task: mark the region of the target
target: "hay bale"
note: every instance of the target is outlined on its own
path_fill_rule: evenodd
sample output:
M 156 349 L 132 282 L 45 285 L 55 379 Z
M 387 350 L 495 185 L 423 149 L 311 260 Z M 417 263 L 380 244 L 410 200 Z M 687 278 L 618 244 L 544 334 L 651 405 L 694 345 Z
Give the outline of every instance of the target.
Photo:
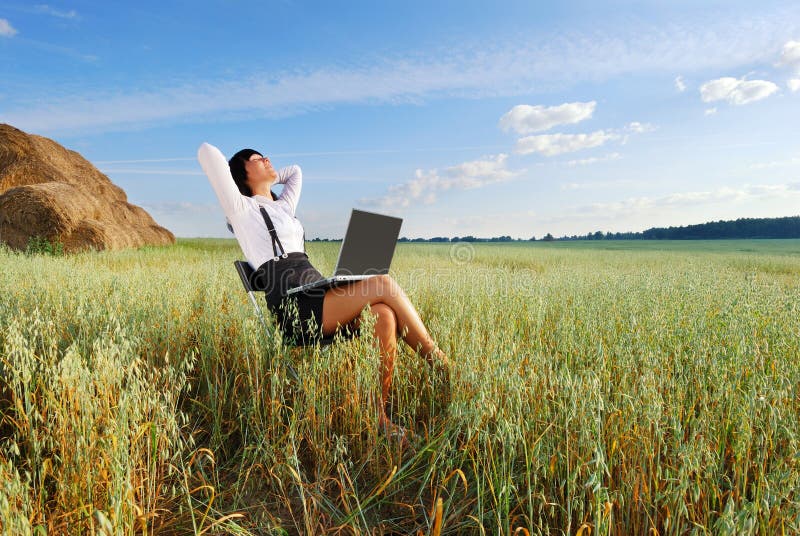
M 0 238 L 11 247 L 17 249 L 24 249 L 30 237 L 36 236 L 60 241 L 80 224 L 82 220 L 95 217 L 101 214 L 100 203 L 83 193 L 74 186 L 65 183 L 49 182 L 45 183 L 21 186 L 10 189 L 0 196 Z
M 16 249 L 24 249 L 33 236 L 61 242 L 66 252 L 88 249 L 117 249 L 147 245 L 167 245 L 175 242 L 174 234 L 157 224 L 145 210 L 128 202 L 125 192 L 76 152 L 67 149 L 50 139 L 25 133 L 9 125 L 0 124 L 0 241 Z

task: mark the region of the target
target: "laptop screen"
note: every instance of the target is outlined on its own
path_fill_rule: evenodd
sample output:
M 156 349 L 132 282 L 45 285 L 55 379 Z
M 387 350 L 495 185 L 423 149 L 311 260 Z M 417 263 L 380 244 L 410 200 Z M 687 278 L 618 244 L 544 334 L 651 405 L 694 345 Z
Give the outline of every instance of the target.
M 374 213 L 353 209 L 342 246 L 334 275 L 361 275 L 384 274 L 388 273 L 403 219 Z

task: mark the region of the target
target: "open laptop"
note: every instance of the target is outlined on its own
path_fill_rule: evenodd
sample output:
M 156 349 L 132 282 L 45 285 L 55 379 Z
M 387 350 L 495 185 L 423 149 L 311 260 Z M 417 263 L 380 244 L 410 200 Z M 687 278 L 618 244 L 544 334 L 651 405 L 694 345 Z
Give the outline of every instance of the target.
M 388 273 L 402 222 L 399 218 L 353 209 L 339 255 L 336 268 L 332 277 L 305 284 L 288 290 L 287 296 L 319 287 L 329 288 L 345 283 L 364 279 L 374 275 Z

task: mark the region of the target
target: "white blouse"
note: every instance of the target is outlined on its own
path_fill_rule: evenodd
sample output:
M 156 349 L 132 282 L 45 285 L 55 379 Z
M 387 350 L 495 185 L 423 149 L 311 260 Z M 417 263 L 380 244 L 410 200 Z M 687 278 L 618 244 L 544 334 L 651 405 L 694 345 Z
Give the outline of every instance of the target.
M 277 182 L 285 186 L 277 201 L 260 195 L 249 197 L 241 195 L 232 177 L 227 160 L 217 147 L 204 142 L 198 149 L 198 159 L 216 194 L 244 255 L 255 270 L 265 262 L 274 258 L 272 242 L 267 228 L 259 208 L 264 207 L 273 223 L 280 241 L 286 253 L 304 252 L 304 230 L 298 219 L 294 217 L 302 186 L 302 173 L 300 167 L 296 165 L 283 168 L 278 171 Z

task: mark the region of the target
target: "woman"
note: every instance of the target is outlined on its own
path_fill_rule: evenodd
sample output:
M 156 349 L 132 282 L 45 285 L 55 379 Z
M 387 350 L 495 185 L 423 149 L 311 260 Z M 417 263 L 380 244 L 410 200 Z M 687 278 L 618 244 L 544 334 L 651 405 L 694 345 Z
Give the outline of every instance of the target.
M 262 284 L 270 311 L 274 312 L 284 336 L 290 339 L 308 340 L 331 335 L 343 327 L 357 327 L 360 314 L 368 306 L 371 314 L 375 316 L 374 333 L 379 345 L 381 364 L 381 402 L 379 426 L 391 434 L 402 434 L 402 430 L 390 421 L 386 409 L 399 336 L 418 352 L 449 381 L 449 359 L 436 345 L 406 294 L 389 275 L 377 275 L 349 284 L 345 289 L 318 289 L 286 298 L 285 291 L 302 283 L 322 279 L 322 275 L 311 265 L 305 252 L 303 227 L 295 216 L 302 185 L 302 174 L 299 166 L 290 166 L 276 171 L 268 158 L 251 149 L 240 150 L 228 162 L 216 147 L 204 142 L 198 150 L 198 158 L 207 175 L 246 258 L 255 269 L 254 280 Z M 272 184 L 284 184 L 282 195 L 276 196 L 271 190 Z

